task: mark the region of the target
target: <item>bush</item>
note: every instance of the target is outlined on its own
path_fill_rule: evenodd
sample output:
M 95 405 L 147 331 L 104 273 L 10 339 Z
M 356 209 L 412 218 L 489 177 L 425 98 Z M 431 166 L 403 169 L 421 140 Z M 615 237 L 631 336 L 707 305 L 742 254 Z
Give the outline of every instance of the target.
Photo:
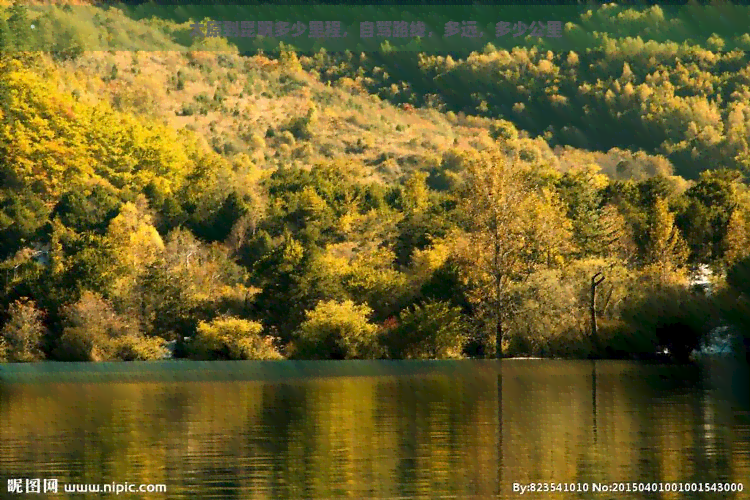
M 130 334 L 117 339 L 114 348 L 115 358 L 124 361 L 142 361 L 163 359 L 168 352 L 165 345 L 165 340 L 159 337 L 146 337 L 142 335 Z
M 176 113 L 180 116 L 191 116 L 195 114 L 196 110 L 196 106 L 195 106 L 191 103 L 183 103 L 181 109 Z
M 55 358 L 64 361 L 103 361 L 111 358 L 106 352 L 102 353 L 102 346 L 107 340 L 99 338 L 95 333 L 86 331 L 85 328 L 73 327 L 65 329 L 54 352 Z
M 295 138 L 302 140 L 306 140 L 312 138 L 312 131 L 309 125 L 304 117 L 297 117 L 290 120 L 286 126 L 286 130 L 290 132 Z
M 296 159 L 306 159 L 310 157 L 314 152 L 313 146 L 309 143 L 305 143 L 293 150 L 293 157 Z
M 299 328 L 295 335 L 294 356 L 303 359 L 363 359 L 379 357 L 381 351 L 377 341 L 377 327 L 367 321 L 372 311 L 367 305 L 357 305 L 350 301 L 339 302 L 335 301 L 318 302 L 316 308 L 306 312 L 306 319 Z
M 512 142 L 518 138 L 518 132 L 514 125 L 510 122 L 505 120 L 496 120 L 490 125 L 489 134 L 492 138 L 498 141 Z
M 56 358 L 68 361 L 107 361 L 119 359 L 124 355 L 126 359 L 133 359 L 132 351 L 133 339 L 137 338 L 142 339 L 135 326 L 120 317 L 114 310 L 111 304 L 95 293 L 87 291 L 82 294 L 79 301 L 63 308 L 64 328 L 54 353 Z
M 432 359 L 461 358 L 463 349 L 468 337 L 468 327 L 459 308 L 446 302 L 428 302 L 422 306 L 416 305 L 411 309 L 403 311 L 399 316 L 398 326 L 387 330 L 384 341 L 390 357 L 406 359 Z
M 289 47 L 285 47 L 282 43 L 281 47 L 280 58 L 281 64 L 286 70 L 297 72 L 302 71 L 302 67 L 296 54 L 294 50 Z
M 693 350 L 698 348 L 710 330 L 718 324 L 714 308 L 707 297 L 694 294 L 675 285 L 648 293 L 638 300 L 623 309 L 623 319 L 629 324 L 638 344 L 660 348 L 667 348 L 675 360 L 686 361 Z M 654 351 L 642 353 L 650 356 Z
M 181 70 L 178 70 L 175 80 L 175 89 L 179 91 L 184 90 L 185 84 L 185 79 L 183 74 Z
M 741 260 L 733 265 L 727 272 L 727 289 L 717 297 L 717 302 L 727 320 L 747 335 L 750 335 L 750 257 Z
M 45 356 L 41 349 L 41 344 L 45 330 L 42 320 L 43 312 L 38 309 L 33 301 L 26 299 L 22 299 L 11 304 L 9 308 L 9 319 L 0 331 L 0 361 L 19 362 L 30 362 L 42 360 Z
M 541 356 L 586 357 L 591 356 L 592 342 L 589 334 L 590 330 L 588 308 L 587 281 L 591 267 L 597 269 L 604 264 L 600 262 L 576 261 L 568 265 L 565 269 L 540 269 L 521 282 L 513 284 L 510 289 L 511 307 L 506 327 L 509 334 L 507 355 L 512 356 L 522 355 Z M 619 285 L 620 277 L 613 271 L 607 273 L 607 285 Z M 600 310 L 604 300 L 600 300 L 599 318 L 605 314 Z
M 232 317 L 215 319 L 209 323 L 205 322 L 199 322 L 196 334 L 192 339 L 187 349 L 190 357 L 197 359 L 271 360 L 284 359 L 275 346 L 273 337 L 262 335 L 262 325 L 257 322 Z
M 249 144 L 250 148 L 254 151 L 263 150 L 266 148 L 266 142 L 263 136 L 257 133 L 252 133 L 246 139 Z
M 290 132 L 296 139 L 303 140 L 308 140 L 312 138 L 314 133 L 314 128 L 317 123 L 317 112 L 315 108 L 311 107 L 305 117 L 296 117 L 291 119 L 286 125 L 284 129 Z
M 291 132 L 287 131 L 285 131 L 280 134 L 279 139 L 283 144 L 286 144 L 291 146 L 295 144 L 296 141 L 294 136 Z

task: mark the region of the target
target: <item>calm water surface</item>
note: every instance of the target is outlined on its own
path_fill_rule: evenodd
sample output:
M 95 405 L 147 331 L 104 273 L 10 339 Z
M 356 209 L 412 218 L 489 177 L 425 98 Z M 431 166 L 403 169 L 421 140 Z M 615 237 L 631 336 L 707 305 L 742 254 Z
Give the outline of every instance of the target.
M 750 379 L 747 366 L 728 362 L 684 367 L 601 361 L 506 360 L 400 364 L 371 362 L 359 377 L 356 362 L 331 362 L 316 377 L 300 376 L 299 364 L 277 364 L 272 377 L 251 362 L 202 364 L 207 376 L 187 381 L 141 379 L 134 382 L 70 382 L 63 376 L 0 383 L 0 498 L 159 498 L 182 499 L 472 498 L 689 499 L 750 498 Z M 658 482 L 743 483 L 743 493 L 528 493 L 522 496 L 513 492 L 513 484 L 537 481 L 586 484 L 641 481 Z M 6 491 L 7 478 L 56 478 L 62 483 L 159 483 L 167 485 L 167 494 L 11 494 Z M 242 380 L 218 380 L 209 376 L 214 367 L 232 371 L 253 367 L 253 373 Z M 295 376 L 284 376 L 284 366 L 294 367 Z

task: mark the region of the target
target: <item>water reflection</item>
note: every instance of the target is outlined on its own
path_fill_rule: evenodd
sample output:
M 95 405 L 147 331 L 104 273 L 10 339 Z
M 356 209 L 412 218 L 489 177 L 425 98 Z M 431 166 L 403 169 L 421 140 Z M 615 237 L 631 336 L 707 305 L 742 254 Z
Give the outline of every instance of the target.
M 87 384 L 0 384 L 0 497 L 4 497 L 7 478 L 56 478 L 63 482 L 96 483 L 162 483 L 168 486 L 167 498 L 517 498 L 512 483 L 549 482 L 607 483 L 625 481 L 748 482 L 750 470 L 750 408 L 747 366 L 678 367 L 617 362 L 518 361 L 464 362 L 461 372 L 439 364 L 430 373 L 414 376 L 324 377 L 306 380 L 263 380 L 222 382 Z M 698 493 L 617 493 L 612 498 L 750 498 L 750 484 L 742 494 Z M 526 494 L 525 498 L 611 498 L 603 494 Z

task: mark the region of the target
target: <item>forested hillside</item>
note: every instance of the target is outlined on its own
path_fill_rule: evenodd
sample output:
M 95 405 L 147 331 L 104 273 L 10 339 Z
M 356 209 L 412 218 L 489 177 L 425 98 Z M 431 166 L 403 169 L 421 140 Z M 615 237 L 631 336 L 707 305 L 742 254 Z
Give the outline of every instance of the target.
M 154 359 L 165 355 L 168 341 L 177 341 L 176 355 L 198 359 L 273 359 L 434 358 L 506 355 L 594 357 L 646 357 L 663 348 L 684 359 L 709 330 L 727 321 L 746 330 L 750 217 L 748 126 L 750 114 L 750 61 L 743 52 L 721 52 L 721 39 L 694 45 L 607 38 L 585 53 L 559 53 L 532 47 L 452 56 L 399 52 L 298 54 L 287 46 L 272 54 L 243 55 L 225 39 L 184 40 L 183 27 L 166 20 L 133 20 L 120 10 L 92 7 L 74 20 L 64 8 L 29 9 L 20 5 L 0 9 L 0 357 L 5 361 Z M 39 26 L 58 27 L 73 41 L 82 32 L 144 40 L 159 51 L 86 51 L 72 42 L 46 53 L 24 50 L 31 20 Z M 712 267 L 716 281 L 710 296 L 689 287 L 690 270 L 701 263 Z M 634 23 L 664 22 L 657 7 L 642 14 L 621 9 L 606 15 L 628 17 Z

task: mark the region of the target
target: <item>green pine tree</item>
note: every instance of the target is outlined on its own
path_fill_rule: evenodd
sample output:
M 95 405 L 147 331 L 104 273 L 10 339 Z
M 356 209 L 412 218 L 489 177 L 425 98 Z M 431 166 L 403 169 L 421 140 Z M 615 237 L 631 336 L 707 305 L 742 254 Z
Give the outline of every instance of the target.
M 18 2 L 9 9 L 10 15 L 7 22 L 11 36 L 12 46 L 15 50 L 20 51 L 29 50 L 32 35 L 31 24 L 28 18 L 28 13 L 27 8 Z
M 0 15 L 0 58 L 2 57 L 11 50 L 13 43 L 12 35 L 9 28 L 8 24 L 4 18 Z

